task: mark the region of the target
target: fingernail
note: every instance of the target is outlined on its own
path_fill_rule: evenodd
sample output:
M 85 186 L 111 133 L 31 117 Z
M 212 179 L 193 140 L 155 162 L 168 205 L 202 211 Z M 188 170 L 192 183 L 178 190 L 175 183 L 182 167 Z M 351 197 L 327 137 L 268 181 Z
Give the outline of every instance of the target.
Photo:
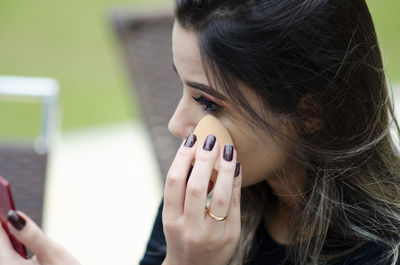
M 208 135 L 205 142 L 204 141 L 203 149 L 207 151 L 211 151 L 212 150 L 214 146 L 216 141 L 216 137 L 213 135 Z
M 226 144 L 224 147 L 223 157 L 225 161 L 229 161 L 228 162 L 232 161 L 233 157 L 233 145 L 230 144 Z
M 184 146 L 189 148 L 193 147 L 193 146 L 195 143 L 197 139 L 196 135 L 194 134 L 190 134 L 185 141 Z
M 237 162 L 236 164 L 235 173 L 234 177 L 237 177 L 239 175 L 240 171 L 240 162 Z
M 9 222 L 13 225 L 15 229 L 19 230 L 19 231 L 23 229 L 26 223 L 26 222 L 22 217 L 18 215 L 16 211 L 12 210 L 11 209 L 8 213 L 7 218 Z

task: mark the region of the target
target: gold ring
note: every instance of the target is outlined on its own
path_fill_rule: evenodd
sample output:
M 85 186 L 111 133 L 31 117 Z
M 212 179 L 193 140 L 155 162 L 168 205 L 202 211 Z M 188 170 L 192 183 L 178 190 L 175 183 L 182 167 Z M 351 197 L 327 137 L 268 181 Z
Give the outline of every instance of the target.
M 208 215 L 212 218 L 217 221 L 224 221 L 227 217 L 228 216 L 222 217 L 215 216 L 213 213 L 212 214 L 208 207 L 206 207 L 206 211 Z

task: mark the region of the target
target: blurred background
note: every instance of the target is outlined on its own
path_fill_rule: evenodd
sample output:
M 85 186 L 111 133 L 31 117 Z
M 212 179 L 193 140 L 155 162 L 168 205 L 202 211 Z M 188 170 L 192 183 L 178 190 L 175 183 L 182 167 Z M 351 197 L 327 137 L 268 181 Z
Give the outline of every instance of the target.
M 78 0 L 60 1 L 48 0 L 28 1 L 2 0 L 0 4 L 0 75 L 43 77 L 55 78 L 61 86 L 58 121 L 48 165 L 46 197 L 43 227 L 50 236 L 61 243 L 81 260 L 82 264 L 136 264 L 143 253 L 162 191 L 162 183 L 146 129 L 138 116 L 138 109 L 130 91 L 130 82 L 122 52 L 111 25 L 110 14 L 113 10 L 144 10 L 167 9 L 172 7 L 172 0 L 133 0 L 129 1 L 101 0 Z M 399 0 L 367 0 L 376 26 L 388 76 L 396 95 L 400 87 L 400 20 L 398 14 L 400 4 Z M 40 133 L 41 106 L 35 102 L 17 102 L 0 100 L 0 141 L 31 141 Z

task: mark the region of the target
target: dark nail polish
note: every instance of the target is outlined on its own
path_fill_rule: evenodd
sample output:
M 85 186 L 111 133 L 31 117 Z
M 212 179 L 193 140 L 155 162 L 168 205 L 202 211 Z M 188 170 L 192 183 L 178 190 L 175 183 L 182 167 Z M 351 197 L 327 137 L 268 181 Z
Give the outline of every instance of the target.
M 26 223 L 26 221 L 13 210 L 10 210 L 8 213 L 7 218 L 9 222 L 13 225 L 15 229 L 19 230 L 19 231 L 23 229 Z
M 185 141 L 184 146 L 187 147 L 192 148 L 195 143 L 197 139 L 197 138 L 195 134 L 190 134 Z
M 223 157 L 225 161 L 229 161 L 228 162 L 232 161 L 233 157 L 233 145 L 230 144 L 226 144 L 224 147 Z
M 204 143 L 203 148 L 203 149 L 207 151 L 211 151 L 212 150 L 214 146 L 216 141 L 216 137 L 213 135 L 208 135 Z
M 236 164 L 235 173 L 234 177 L 237 177 L 239 175 L 240 171 L 240 162 L 237 162 Z

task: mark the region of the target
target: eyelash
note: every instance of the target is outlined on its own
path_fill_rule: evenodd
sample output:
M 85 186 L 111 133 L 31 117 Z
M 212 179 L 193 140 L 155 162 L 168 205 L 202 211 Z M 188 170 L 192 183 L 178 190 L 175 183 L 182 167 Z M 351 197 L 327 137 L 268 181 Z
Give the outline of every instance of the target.
M 202 106 L 202 110 L 206 112 L 212 113 L 213 112 L 215 113 L 219 111 L 222 107 L 217 104 L 214 102 L 209 100 L 203 96 L 198 96 L 200 97 L 192 97 L 198 104 Z

